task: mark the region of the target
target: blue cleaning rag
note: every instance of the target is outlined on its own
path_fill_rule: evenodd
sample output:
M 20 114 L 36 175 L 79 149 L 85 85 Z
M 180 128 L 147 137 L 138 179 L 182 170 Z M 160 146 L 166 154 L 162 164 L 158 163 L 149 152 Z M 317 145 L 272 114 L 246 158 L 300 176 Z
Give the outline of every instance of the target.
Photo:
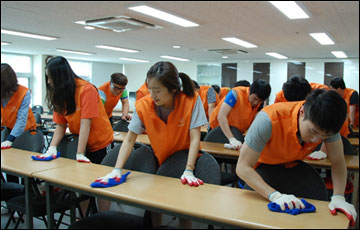
M 276 212 L 282 212 L 287 213 L 292 215 L 296 215 L 302 213 L 307 213 L 314 212 L 316 211 L 316 207 L 313 205 L 309 203 L 303 199 L 301 199 L 301 200 L 305 206 L 305 208 L 303 209 L 290 209 L 286 208 L 283 212 L 281 209 L 279 205 L 273 202 L 271 202 L 267 205 L 269 209 L 270 210 Z
M 108 183 L 101 182 L 100 180 L 96 180 L 95 182 L 91 183 L 91 185 L 90 186 L 94 188 L 103 188 L 115 186 L 120 184 L 126 182 L 127 176 L 132 172 L 127 172 L 120 177 L 122 178 L 114 179 L 113 178 L 109 179 Z
M 60 152 L 57 152 L 57 153 L 56 157 L 51 156 L 47 157 L 43 157 L 40 155 L 36 156 L 32 156 L 30 157 L 34 160 L 41 161 L 50 161 L 54 159 L 56 159 L 60 157 Z

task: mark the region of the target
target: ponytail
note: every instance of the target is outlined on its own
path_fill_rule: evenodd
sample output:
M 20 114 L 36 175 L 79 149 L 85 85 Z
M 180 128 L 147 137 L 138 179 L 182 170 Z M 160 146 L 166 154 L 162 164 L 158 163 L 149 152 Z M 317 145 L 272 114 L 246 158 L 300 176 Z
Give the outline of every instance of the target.
M 179 72 L 179 77 L 181 80 L 182 81 L 183 93 L 187 95 L 188 96 L 194 96 L 195 94 L 194 88 L 194 84 L 193 82 L 187 74 L 181 72 L 180 74 Z

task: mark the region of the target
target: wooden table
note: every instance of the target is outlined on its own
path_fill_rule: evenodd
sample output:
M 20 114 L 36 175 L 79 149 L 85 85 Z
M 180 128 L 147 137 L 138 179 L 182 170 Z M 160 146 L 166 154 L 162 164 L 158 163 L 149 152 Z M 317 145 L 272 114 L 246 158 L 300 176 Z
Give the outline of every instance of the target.
M 33 220 L 32 199 L 30 198 L 34 196 L 32 189 L 30 180 L 35 172 L 42 172 L 50 169 L 66 167 L 77 162 L 68 159 L 60 158 L 55 161 L 55 160 L 47 162 L 41 161 L 35 161 L 30 158 L 34 155 L 39 155 L 40 153 L 31 152 L 13 148 L 9 148 L 11 149 L 1 150 L 1 171 L 7 173 L 18 176 L 23 177 L 25 184 L 26 223 L 28 229 L 33 229 Z
M 359 138 L 348 138 L 349 141 L 351 145 L 356 146 L 354 147 L 359 147 Z
M 267 209 L 268 201 L 253 191 L 245 190 L 222 186 L 207 184 L 197 187 L 191 187 L 181 184 L 179 179 L 143 173 L 132 171 L 128 178 L 127 182 L 118 186 L 107 188 L 91 188 L 89 184 L 99 177 L 111 172 L 112 168 L 107 166 L 92 164 L 76 164 L 64 168 L 56 169 L 52 169 L 34 174 L 35 177 L 45 180 L 49 191 L 51 191 L 51 186 L 56 186 L 86 194 L 122 203 L 149 210 L 185 218 L 218 226 L 228 227 L 259 228 L 346 228 L 350 225 L 345 215 L 341 214 L 333 216 L 329 211 L 328 206 L 329 202 L 320 201 L 308 199 L 308 201 L 316 206 L 317 210 L 315 213 L 305 214 L 294 216 L 282 213 L 272 212 Z M 52 205 L 48 205 L 49 222 L 53 225 Z M 52 198 L 48 197 L 49 203 Z M 46 195 L 51 196 L 51 192 Z

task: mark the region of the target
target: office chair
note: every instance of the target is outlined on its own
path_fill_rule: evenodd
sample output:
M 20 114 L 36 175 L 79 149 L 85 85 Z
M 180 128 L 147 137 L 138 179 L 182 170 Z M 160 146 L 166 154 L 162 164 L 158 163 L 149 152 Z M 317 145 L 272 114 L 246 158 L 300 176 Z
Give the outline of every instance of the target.
M 113 128 L 114 131 L 124 132 L 128 132 L 128 128 L 129 122 L 125 120 L 122 120 L 122 119 L 114 125 Z
M 234 163 L 235 162 L 231 161 L 230 162 L 226 160 L 221 158 L 215 157 L 219 164 L 225 163 L 225 172 L 221 171 L 221 183 L 219 184 L 223 185 L 232 184 L 232 187 L 235 187 L 236 183 L 237 176 L 232 173 L 228 173 L 226 165 L 227 163 L 234 164 Z M 228 139 L 227 138 L 222 131 L 220 126 L 218 126 L 208 132 L 204 139 L 204 141 L 209 142 L 224 143 L 228 143 Z M 236 139 L 242 142 L 244 142 L 244 137 L 243 135 L 236 127 L 230 126 L 230 129 Z M 242 180 L 241 183 L 243 183 Z
M 256 172 L 260 175 L 265 182 L 275 189 L 281 193 L 290 194 L 294 195 L 297 197 L 302 197 L 312 199 L 328 201 L 327 190 L 324 181 L 320 175 L 313 167 L 306 163 L 302 161 L 296 161 L 299 163 L 297 165 L 291 168 L 287 168 L 283 165 L 272 165 L 262 164 L 256 168 Z
M 119 212 L 109 211 L 105 211 L 90 216 L 71 225 L 68 229 L 110 229 L 114 228 L 119 229 L 132 229 L 147 228 L 146 222 L 144 217 L 136 215 Z M 124 164 L 124 169 L 134 170 L 137 171 L 154 174 L 156 170 L 156 159 L 151 149 L 147 146 L 143 144 L 139 144 L 131 153 L 125 165 Z M 101 164 L 104 165 L 114 167 L 116 162 L 121 145 L 121 144 L 115 146 L 104 158 Z
M 1 142 L 5 141 L 9 135 L 10 133 L 10 129 L 4 126 L 1 126 Z
M 40 114 L 44 113 L 43 112 L 43 107 L 40 105 L 36 105 L 31 108 L 31 109 L 33 113 L 38 112 Z

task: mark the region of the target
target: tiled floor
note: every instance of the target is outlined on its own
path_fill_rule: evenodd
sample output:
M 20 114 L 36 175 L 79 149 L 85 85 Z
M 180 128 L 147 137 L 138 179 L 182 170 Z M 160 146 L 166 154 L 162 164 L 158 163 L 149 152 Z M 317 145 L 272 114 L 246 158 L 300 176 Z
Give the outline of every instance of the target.
M 110 210 L 115 210 L 132 214 L 143 216 L 144 212 L 144 211 L 145 210 L 126 205 L 117 205 L 119 204 L 113 202 L 111 206 Z M 163 215 L 163 225 L 178 228 L 178 218 L 175 218 L 171 216 L 165 215 Z M 34 218 L 34 229 L 46 229 L 46 227 L 43 221 L 36 218 Z M 209 228 L 207 224 L 195 222 L 193 220 L 192 224 L 192 228 L 195 229 L 205 229 Z M 1 217 L 1 229 L 4 229 L 6 225 L 7 221 L 9 217 L 9 214 L 2 214 Z M 25 223 L 21 223 L 18 228 L 19 229 L 26 229 L 26 225 Z M 63 222 L 69 223 L 69 217 L 65 215 Z M 61 224 L 59 229 L 66 229 L 69 227 L 68 226 Z M 10 223 L 9 229 L 13 229 L 15 225 L 14 223 Z M 215 229 L 220 229 L 220 227 L 214 226 Z M 59 214 L 55 214 L 55 218 L 57 218 Z

